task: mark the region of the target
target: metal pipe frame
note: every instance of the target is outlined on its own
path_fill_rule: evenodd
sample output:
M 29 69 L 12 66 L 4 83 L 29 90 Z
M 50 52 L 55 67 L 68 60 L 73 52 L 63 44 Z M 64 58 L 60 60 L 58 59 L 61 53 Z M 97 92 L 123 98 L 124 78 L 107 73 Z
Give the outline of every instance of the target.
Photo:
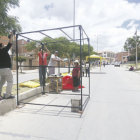
M 67 106 L 61 105 L 54 105 L 44 104 L 34 103 L 30 103 L 20 102 L 20 103 L 32 105 L 38 105 L 45 106 L 58 107 L 71 108 L 80 108 L 78 107 Z
M 53 38 L 49 36 L 44 33 L 43 33 L 40 31 L 41 34 L 46 36 L 47 37 L 53 39 Z
M 27 37 L 23 35 L 19 35 L 21 34 L 18 35 L 29 40 L 31 40 L 38 43 L 41 43 L 41 41 L 35 40 Z M 53 43 L 64 42 L 66 41 L 49 41 L 46 43 L 43 44 L 45 45 L 46 44 L 47 45 L 49 43 Z M 80 39 L 73 39 L 69 40 L 71 42 L 75 42 L 78 41 L 76 42 L 80 41 Z M 87 38 L 81 38 L 81 40 L 85 40 L 89 39 Z
M 72 40 L 74 40 L 72 38 L 61 29 L 59 30 L 64 33 L 66 36 Z
M 17 82 L 17 105 L 19 105 L 19 91 L 18 93 L 19 89 L 18 87 L 19 87 L 18 74 L 18 67 L 19 69 L 18 62 L 18 35 L 16 33 L 16 72 L 17 78 L 16 76 Z
M 56 30 L 67 29 L 67 28 L 80 27 L 80 26 L 83 27 L 80 25 L 75 25 L 73 26 L 69 26 L 56 28 L 48 29 L 35 31 L 27 32 L 19 33 L 19 35 L 24 34 L 36 33 L 41 32 L 49 31 Z M 89 38 L 83 28 L 82 29 L 84 32 L 87 38 Z
M 39 43 L 42 44 L 42 42 L 37 40 L 32 39 L 28 37 L 25 37 L 24 34 L 37 33 L 43 34 L 43 35 L 48 37 L 52 39 L 53 39 L 53 38 L 41 32 L 47 31 L 58 30 L 59 30 L 65 34 L 70 40 L 68 41 L 72 41 L 74 42 L 79 41 L 80 43 L 80 68 L 81 72 L 80 76 L 81 80 L 80 85 L 81 83 L 81 94 L 62 94 L 65 95 L 74 95 L 79 96 L 81 97 L 81 101 L 80 110 L 83 111 L 84 111 L 85 108 L 90 98 L 90 74 L 89 76 L 89 94 L 83 94 L 82 91 L 82 40 L 83 42 L 83 46 L 84 44 L 84 40 L 87 40 L 88 42 L 88 54 L 90 50 L 89 49 L 90 45 L 89 42 L 89 38 L 84 30 L 81 25 L 73 25 L 75 26 L 71 26 L 56 28 L 43 30 L 35 31 L 20 33 L 16 34 L 16 62 L 17 78 L 17 105 L 19 105 L 21 103 L 33 105 L 51 106 L 58 107 L 77 108 L 77 107 L 68 106 L 62 105 L 53 105 L 43 104 L 31 103 L 27 103 L 20 101 L 19 100 L 19 91 L 18 93 L 19 87 L 18 89 L 19 85 L 19 77 L 18 72 L 19 74 L 18 69 L 19 69 L 18 60 L 18 37 L 20 36 L 29 40 L 31 40 Z M 65 33 L 63 29 L 71 28 L 75 28 L 78 27 L 79 29 L 80 34 L 80 38 L 78 39 L 72 39 L 72 37 L 71 37 L 66 33 Z M 24 67 L 40 67 L 38 66 L 21 66 Z M 86 98 L 84 102 L 83 101 L 83 96 L 86 96 Z M 84 33 L 87 38 L 83 38 L 83 33 Z M 43 94 L 48 93 L 44 91 L 44 87 L 43 89 L 43 93 L 42 91 Z M 56 43 L 54 42 L 46 42 L 49 43 Z M 67 67 L 62 67 L 65 68 L 69 68 Z M 49 66 L 44 66 L 47 67 Z M 70 67 L 73 68 L 75 67 Z M 90 73 L 90 71 L 88 72 Z M 43 45 L 42 46 L 43 48 Z

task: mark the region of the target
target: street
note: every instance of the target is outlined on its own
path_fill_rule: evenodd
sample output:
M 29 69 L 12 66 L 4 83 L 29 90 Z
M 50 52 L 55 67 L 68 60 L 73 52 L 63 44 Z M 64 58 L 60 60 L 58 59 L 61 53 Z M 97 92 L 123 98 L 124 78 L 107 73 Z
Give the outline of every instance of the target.
M 31 80 L 35 79 L 39 79 L 39 70 L 37 69 L 33 70 L 25 70 L 21 73 L 22 72 L 18 71 L 18 77 L 19 83 L 20 83 Z M 14 71 L 13 74 L 13 79 L 15 85 L 17 82 L 16 71 Z M 64 68 L 60 70 L 61 73 L 66 72 L 68 72 L 68 69 L 66 68 Z M 55 70 L 57 75 L 58 71 L 58 68 L 54 68 L 57 70 Z M 46 75 L 47 77 L 47 74 Z
M 109 65 L 101 68 L 95 68 L 91 70 L 91 97 L 84 112 L 82 116 L 79 114 L 70 112 L 67 108 L 48 107 L 44 106 L 26 105 L 23 107 L 10 112 L 4 116 L 0 116 L 0 139 L 3 140 L 66 140 L 140 140 L 140 136 L 139 132 L 140 128 L 140 118 L 139 120 L 140 112 L 140 73 L 133 72 L 129 71 L 124 67 L 114 67 L 113 65 Z M 46 98 L 51 98 L 49 94 L 48 96 L 42 96 L 35 100 L 39 103 L 44 102 Z M 83 84 L 87 89 L 87 77 L 83 77 Z M 56 95 L 56 99 L 60 98 L 60 95 Z M 58 100 L 56 102 L 59 104 Z M 29 76 L 25 74 L 27 77 Z

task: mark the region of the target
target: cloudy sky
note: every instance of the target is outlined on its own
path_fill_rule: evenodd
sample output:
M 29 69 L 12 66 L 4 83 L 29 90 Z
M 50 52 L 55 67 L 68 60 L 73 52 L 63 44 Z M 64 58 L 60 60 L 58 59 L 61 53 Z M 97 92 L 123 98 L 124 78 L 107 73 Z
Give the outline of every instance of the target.
M 138 32 L 137 32 L 139 36 L 140 32 L 140 0 L 75 0 L 75 24 L 78 25 L 82 25 L 82 26 L 88 35 L 90 39 L 90 43 L 94 48 L 95 51 L 112 51 L 116 52 L 123 51 L 123 46 L 126 39 L 133 36 L 137 28 Z M 18 17 L 22 28 L 22 32 L 38 30 L 68 26 L 73 25 L 73 6 L 74 0 L 20 0 L 20 7 L 15 9 L 11 9 L 9 14 L 14 15 Z

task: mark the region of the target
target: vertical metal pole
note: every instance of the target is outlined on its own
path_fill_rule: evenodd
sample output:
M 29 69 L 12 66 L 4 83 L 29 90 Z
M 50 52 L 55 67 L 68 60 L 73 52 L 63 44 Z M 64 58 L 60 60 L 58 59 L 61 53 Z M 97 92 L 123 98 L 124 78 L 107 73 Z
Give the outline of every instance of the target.
M 18 62 L 18 34 L 16 34 L 16 71 L 17 85 L 17 105 L 19 105 L 19 87 L 18 74 L 18 67 L 19 69 Z
M 45 70 L 46 66 L 44 64 L 44 51 L 43 53 L 44 49 L 44 44 L 40 44 L 43 46 L 41 46 L 42 50 L 42 66 L 41 64 L 42 73 L 41 78 L 42 76 L 42 81 L 41 81 L 43 85 L 42 84 L 43 88 L 42 94 L 45 94 L 45 79 L 46 81 L 45 76 L 45 72 L 46 68 Z
M 136 46 L 136 70 L 137 68 L 137 29 L 136 32 L 136 40 L 135 38 Z
M 11 69 L 13 69 L 13 63 L 14 59 L 13 58 L 14 54 L 13 50 L 15 49 L 13 49 L 15 46 L 15 34 L 12 35 L 14 35 L 13 38 L 13 47 L 11 49 L 11 61 L 12 65 Z
M 136 43 L 136 70 L 137 68 L 137 41 Z
M 90 96 L 90 57 L 89 59 L 89 98 Z M 88 56 L 90 56 L 90 41 L 88 37 Z
M 82 51 L 81 38 L 81 34 L 82 36 L 81 31 L 82 27 L 80 26 L 79 25 L 80 35 L 80 75 L 81 83 L 80 81 L 81 87 L 81 110 L 80 108 L 81 112 L 83 109 L 83 107 L 82 102 L 83 102 L 82 99 L 83 101 L 82 96 Z

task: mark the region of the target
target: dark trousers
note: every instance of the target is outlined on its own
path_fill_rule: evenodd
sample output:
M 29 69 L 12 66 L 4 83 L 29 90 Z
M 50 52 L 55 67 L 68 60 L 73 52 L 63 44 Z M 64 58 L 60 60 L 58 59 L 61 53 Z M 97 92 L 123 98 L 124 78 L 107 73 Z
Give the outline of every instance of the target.
M 88 74 L 89 77 L 89 69 L 90 68 L 86 69 L 86 78 Z
M 44 66 L 40 66 L 39 69 L 39 76 L 40 86 L 45 86 L 46 72 L 46 67 Z

